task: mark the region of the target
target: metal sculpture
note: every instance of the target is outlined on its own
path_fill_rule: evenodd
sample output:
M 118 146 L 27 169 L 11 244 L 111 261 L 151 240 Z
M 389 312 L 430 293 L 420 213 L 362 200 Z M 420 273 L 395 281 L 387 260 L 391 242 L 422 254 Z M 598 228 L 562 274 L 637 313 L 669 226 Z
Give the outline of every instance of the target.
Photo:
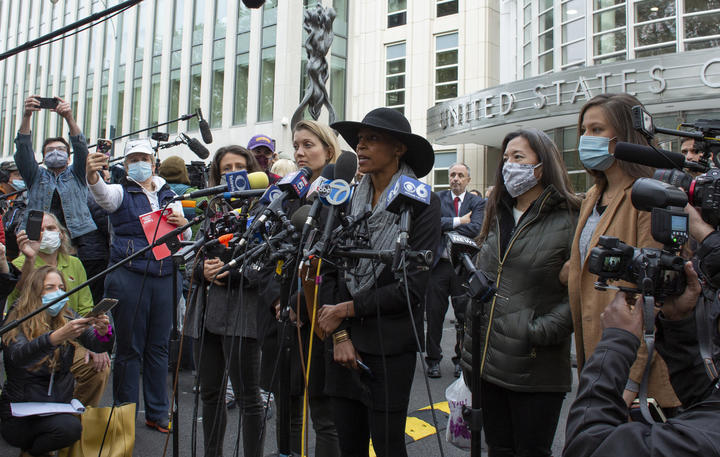
M 319 3 L 314 10 L 310 9 L 305 9 L 303 27 L 307 34 L 304 46 L 308 57 L 306 70 L 308 78 L 308 85 L 305 90 L 305 94 L 299 106 L 293 115 L 291 122 L 293 128 L 303 117 L 303 113 L 306 107 L 313 119 L 318 120 L 322 106 L 326 106 L 329 113 L 329 123 L 333 123 L 336 118 L 336 113 L 329 99 L 329 95 L 325 85 L 329 77 L 328 66 L 325 56 L 331 47 L 333 39 L 332 25 L 336 16 L 335 10 L 331 7 L 324 7 Z

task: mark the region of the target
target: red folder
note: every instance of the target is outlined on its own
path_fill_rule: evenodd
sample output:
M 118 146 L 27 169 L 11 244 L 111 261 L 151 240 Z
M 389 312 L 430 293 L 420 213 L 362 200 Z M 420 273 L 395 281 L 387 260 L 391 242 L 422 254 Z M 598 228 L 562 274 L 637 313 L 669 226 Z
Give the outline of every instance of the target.
M 158 239 L 175 229 L 176 225 L 170 224 L 167 220 L 167 216 L 172 214 L 172 210 L 166 208 L 165 213 L 161 214 L 161 210 L 150 212 L 139 216 L 140 222 L 149 245 L 153 243 L 155 239 Z M 156 260 L 161 260 L 171 255 L 171 250 L 164 244 L 152 248 L 152 252 Z M 179 241 L 181 239 L 178 235 Z

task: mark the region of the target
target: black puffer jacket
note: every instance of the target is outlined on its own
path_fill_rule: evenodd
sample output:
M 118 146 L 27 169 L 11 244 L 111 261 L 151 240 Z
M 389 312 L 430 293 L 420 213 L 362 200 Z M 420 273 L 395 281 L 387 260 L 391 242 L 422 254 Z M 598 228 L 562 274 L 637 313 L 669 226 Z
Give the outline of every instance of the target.
M 558 275 L 565 262 L 569 259 L 578 213 L 568 209 L 567 204 L 554 187 L 549 186 L 523 215 L 516 226 L 512 214 L 512 200 L 500 201 L 497 216 L 477 258 L 477 266 L 493 279 L 498 290 L 496 296 L 482 307 L 482 325 L 477 334 L 483 338 L 480 365 L 483 379 L 513 391 L 530 392 L 565 392 L 571 390 L 571 377 L 569 352 L 572 323 L 566 288 L 559 280 Z M 467 318 L 462 360 L 466 380 L 471 379 L 472 347 L 472 321 Z
M 72 398 L 75 381 L 70 369 L 73 363 L 75 347 L 69 343 L 62 345 L 59 362 L 53 377 L 46 362 L 36 369 L 35 365 L 46 356 L 52 356 L 53 352 L 58 347 L 52 345 L 49 338 L 51 331 L 32 340 L 28 341 L 23 332 L 19 331 L 13 342 L 3 342 L 5 370 L 7 377 L 0 399 L 0 418 L 4 419 L 11 416 L 10 402 L 54 402 L 69 403 Z M 101 353 L 111 351 L 114 343 L 114 334 L 105 342 L 99 341 L 92 328 L 88 328 L 78 339 L 78 342 L 93 352 Z

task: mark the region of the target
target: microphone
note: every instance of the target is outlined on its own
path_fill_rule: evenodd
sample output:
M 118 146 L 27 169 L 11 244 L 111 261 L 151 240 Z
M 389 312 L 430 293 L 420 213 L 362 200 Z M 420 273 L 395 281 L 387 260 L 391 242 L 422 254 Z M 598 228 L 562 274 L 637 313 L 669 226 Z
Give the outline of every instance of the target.
M 227 184 L 223 184 L 218 186 L 202 189 L 188 193 L 175 197 L 175 200 L 189 200 L 212 195 L 216 195 L 227 191 Z
M 308 219 L 310 219 L 309 214 L 313 205 L 303 205 L 295 211 L 291 217 L 291 222 L 293 226 L 297 231 L 304 230 Z
M 335 164 L 327 164 L 324 168 L 320 177 L 313 182 L 308 191 L 308 198 L 316 197 L 312 205 L 306 213 L 306 219 L 302 228 L 301 241 L 305 239 L 314 222 L 320 208 L 323 203 L 319 197 L 319 193 L 320 187 L 334 177 L 335 173 Z
M 182 207 L 185 208 L 196 208 L 197 206 L 197 201 L 193 200 L 182 200 L 181 203 Z
M 254 172 L 249 174 L 244 170 L 225 174 L 228 192 L 233 192 L 254 189 L 261 189 L 265 190 L 269 184 L 269 180 L 266 173 L 262 172 Z
M 472 261 L 472 257 L 476 255 L 480 250 L 479 246 L 471 239 L 451 231 L 444 235 L 445 239 L 446 251 L 453 267 L 458 271 L 461 265 L 470 275 L 465 286 L 470 297 L 477 299 L 482 303 L 486 303 L 497 291 L 492 282 L 483 271 L 477 269 Z
M 196 113 L 198 120 L 199 128 L 202 137 L 205 144 L 212 144 L 213 140 L 212 134 L 208 122 L 204 118 L 202 114 L 201 108 L 197 108 Z
M 411 222 L 411 213 L 414 209 L 423 207 L 429 205 L 431 197 L 431 190 L 430 186 L 415 179 L 403 175 L 399 178 L 394 186 L 388 194 L 386 201 L 386 210 L 393 213 L 400 214 L 399 231 L 393 264 L 394 269 L 399 267 L 401 258 L 400 254 L 407 246 Z
M 287 175 L 277 182 L 277 186 L 283 193 L 287 195 L 291 193 L 295 194 L 299 198 L 303 198 L 306 194 L 309 187 L 309 183 L 308 179 L 312 176 L 312 169 L 306 166 L 297 171 Z
M 187 146 L 201 159 L 207 159 L 209 156 L 209 150 L 198 141 L 197 139 L 189 137 L 185 134 L 181 133 L 181 137 L 184 141 Z
M 329 214 L 321 237 L 308 254 L 308 257 L 316 253 L 321 257 L 325 254 L 336 221 L 338 210 L 351 198 L 351 186 L 345 181 L 341 179 L 335 179 L 327 184 L 327 192 L 319 193 L 321 201 L 333 207 Z
M 623 142 L 618 142 L 615 147 L 614 158 L 656 168 L 676 168 L 681 169 L 686 166 L 685 158 L 682 154 L 665 150 L 652 148 L 652 147 Z
M 349 183 L 356 175 L 358 167 L 358 159 L 356 154 L 351 151 L 343 151 L 338 158 L 335 165 L 335 173 L 333 177 L 335 179 L 341 179 Z
M 243 190 L 231 192 L 225 192 L 221 195 L 226 199 L 241 198 L 248 198 L 259 197 L 263 195 L 266 191 L 266 189 L 246 189 L 248 190 Z

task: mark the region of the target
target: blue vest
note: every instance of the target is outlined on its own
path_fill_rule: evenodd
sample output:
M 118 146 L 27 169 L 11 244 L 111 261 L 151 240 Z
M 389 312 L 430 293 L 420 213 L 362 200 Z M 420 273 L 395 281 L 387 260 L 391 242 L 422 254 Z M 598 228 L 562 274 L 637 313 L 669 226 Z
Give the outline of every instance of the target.
M 139 185 L 126 180 L 123 184 L 123 199 L 120 207 L 109 216 L 112 229 L 112 239 L 110 251 L 110 265 L 115 264 L 143 248 L 149 246 L 138 216 L 152 211 L 148 198 Z M 124 267 L 134 272 L 143 273 L 147 270 L 148 274 L 154 276 L 166 276 L 171 274 L 173 269 L 171 256 L 157 262 L 150 250 L 143 255 L 128 262 Z M 176 195 L 166 183 L 158 192 L 158 200 L 161 208 Z

